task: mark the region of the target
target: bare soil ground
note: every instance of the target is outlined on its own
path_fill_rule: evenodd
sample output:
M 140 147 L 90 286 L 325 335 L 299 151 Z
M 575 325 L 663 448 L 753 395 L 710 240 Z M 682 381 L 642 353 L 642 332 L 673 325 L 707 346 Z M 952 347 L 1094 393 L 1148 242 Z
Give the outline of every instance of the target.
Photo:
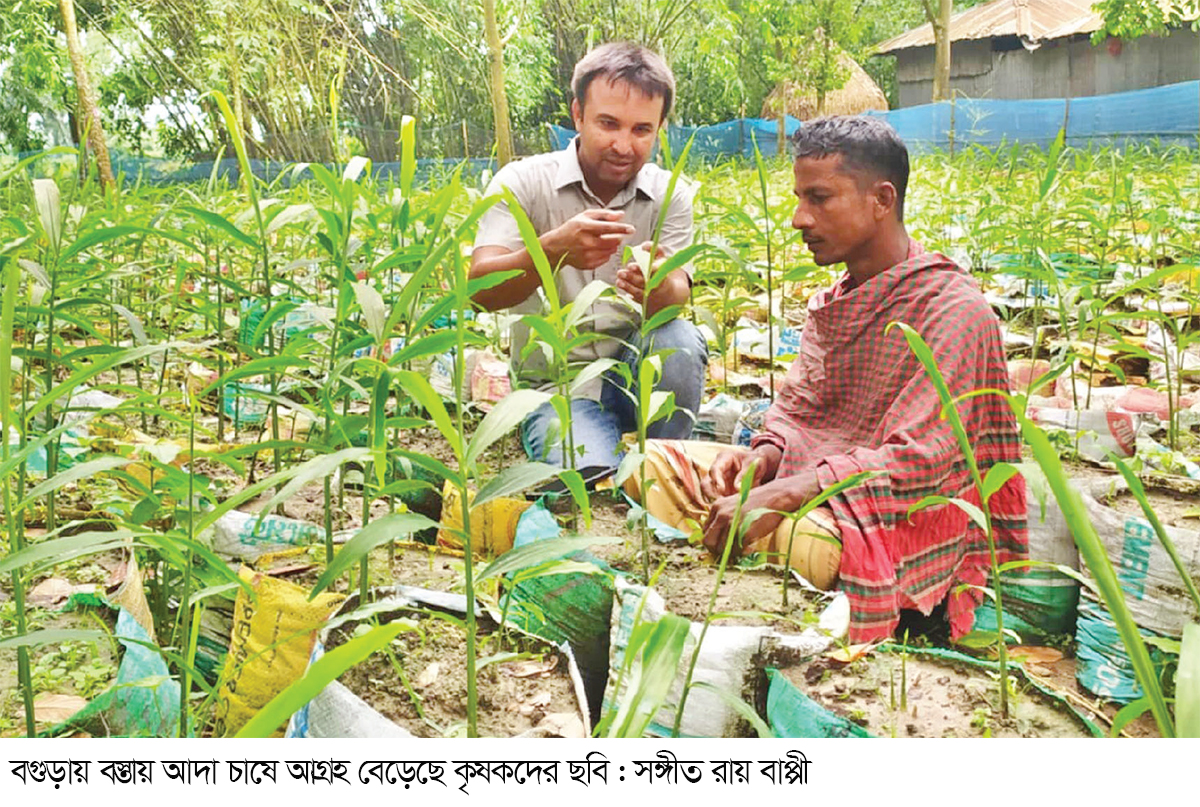
M 427 616 L 418 620 L 417 630 L 403 632 L 385 653 L 378 653 L 345 673 L 339 680 L 387 718 L 421 738 L 463 734 L 467 718 L 466 661 L 466 633 L 461 624 Z M 544 643 L 509 633 L 503 640 L 496 636 L 485 637 L 478 651 L 481 659 L 500 652 L 517 652 L 518 659 L 486 665 L 477 676 L 480 736 L 511 737 L 527 734 L 538 736 L 586 736 L 581 712 L 564 656 Z
M 1010 697 L 1010 713 L 1007 719 L 1000 715 L 996 682 L 985 670 L 909 654 L 904 660 L 899 653 L 876 652 L 846 665 L 824 657 L 802 666 L 783 670 L 785 676 L 803 692 L 830 711 L 857 723 L 878 737 L 1000 737 L 1013 738 L 1044 737 L 1091 737 L 1091 733 L 1066 709 L 1025 684 Z M 908 690 L 902 702 L 901 688 Z

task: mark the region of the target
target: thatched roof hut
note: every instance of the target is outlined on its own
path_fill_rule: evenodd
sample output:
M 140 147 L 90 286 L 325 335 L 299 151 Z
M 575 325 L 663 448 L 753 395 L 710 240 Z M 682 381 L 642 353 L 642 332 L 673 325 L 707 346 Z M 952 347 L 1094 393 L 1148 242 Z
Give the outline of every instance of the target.
M 837 47 L 839 62 L 850 71 L 850 76 L 842 88 L 826 93 L 823 115 L 844 115 L 859 114 L 868 110 L 888 111 L 889 107 L 885 94 L 865 71 L 841 49 Z M 765 118 L 776 118 L 780 113 L 780 99 L 786 99 L 786 113 L 802 121 L 817 117 L 817 95 L 814 89 L 789 81 L 783 81 L 774 88 L 764 101 L 761 115 Z

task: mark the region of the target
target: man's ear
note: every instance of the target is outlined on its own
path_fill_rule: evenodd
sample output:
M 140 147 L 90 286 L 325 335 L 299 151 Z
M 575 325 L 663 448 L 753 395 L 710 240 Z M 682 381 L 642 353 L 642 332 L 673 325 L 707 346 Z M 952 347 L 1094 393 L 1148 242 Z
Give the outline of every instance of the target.
M 583 120 L 583 111 L 578 98 L 572 100 L 571 105 L 571 113 L 573 121 L 575 125 L 576 131 L 580 131 Z
M 882 220 L 895 215 L 898 196 L 896 188 L 891 182 L 885 180 L 877 182 L 874 193 L 876 220 Z

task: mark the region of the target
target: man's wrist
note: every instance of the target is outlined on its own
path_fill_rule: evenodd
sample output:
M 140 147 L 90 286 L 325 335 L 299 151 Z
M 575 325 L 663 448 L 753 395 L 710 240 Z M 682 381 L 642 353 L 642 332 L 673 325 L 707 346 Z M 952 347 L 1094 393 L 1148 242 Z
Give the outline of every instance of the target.
M 559 228 L 555 228 L 542 235 L 539 239 L 542 249 L 546 256 L 552 271 L 556 271 L 562 261 L 567 251 L 559 244 L 558 233 Z
M 782 457 L 782 451 L 776 446 L 771 443 L 763 443 L 751 450 L 752 454 L 760 459 L 764 472 L 763 481 L 770 481 L 774 479 L 777 473 Z
M 801 474 L 789 477 L 777 478 L 771 482 L 771 500 L 772 508 L 782 512 L 796 512 L 820 493 L 820 486 L 814 473 L 806 472 Z

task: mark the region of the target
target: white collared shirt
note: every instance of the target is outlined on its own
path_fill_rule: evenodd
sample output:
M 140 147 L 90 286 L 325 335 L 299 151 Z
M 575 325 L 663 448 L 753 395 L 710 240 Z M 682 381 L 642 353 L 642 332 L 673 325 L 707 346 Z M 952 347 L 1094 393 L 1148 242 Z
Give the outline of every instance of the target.
M 585 210 L 601 208 L 624 211 L 623 222 L 633 225 L 636 231 L 624 242 L 632 247 L 651 240 L 671 174 L 650 163 L 607 204 L 602 203 L 587 185 L 578 161 L 575 139 L 565 149 L 521 159 L 502 168 L 489 183 L 486 194 L 496 194 L 506 186 L 518 200 L 539 236 L 557 227 Z M 594 303 L 588 315 L 595 318 L 581 326 L 581 330 L 591 330 L 611 336 L 574 350 L 568 360 L 584 364 L 603 357 L 616 358 L 636 327 L 641 313 L 612 299 Z M 666 255 L 672 254 L 691 244 L 693 186 L 681 177 L 672 196 L 658 245 Z M 517 252 L 525 247 L 508 206 L 501 201 L 488 210 L 480 219 L 474 247 L 499 246 Z M 524 386 L 547 388 L 553 386 L 542 351 L 535 348 L 522 364 L 519 358 L 531 335 L 528 326 L 519 322 L 512 327 L 512 354 L 516 377 Z M 597 279 L 614 286 L 623 250 L 594 271 L 586 271 L 564 264 L 555 275 L 560 302 L 572 301 L 589 282 Z M 509 310 L 517 314 L 542 313 L 544 302 L 540 288 Z M 600 384 L 598 380 L 580 392 L 582 397 L 599 398 Z

